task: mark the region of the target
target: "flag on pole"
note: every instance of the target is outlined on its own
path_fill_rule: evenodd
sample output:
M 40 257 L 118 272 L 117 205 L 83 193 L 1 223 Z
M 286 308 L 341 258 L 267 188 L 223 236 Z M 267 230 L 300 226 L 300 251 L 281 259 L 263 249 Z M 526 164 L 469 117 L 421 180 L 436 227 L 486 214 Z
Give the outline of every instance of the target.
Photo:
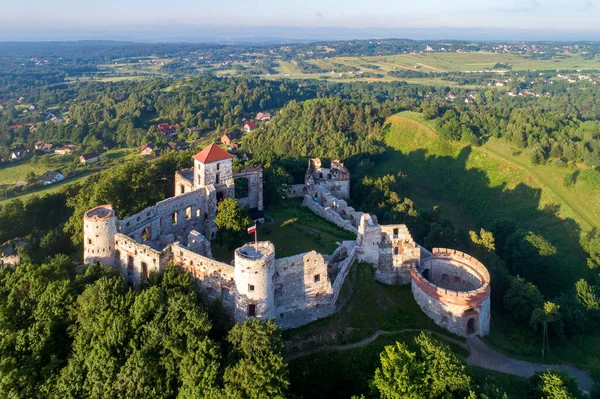
M 256 225 L 253 226 L 247 229 L 249 235 L 250 234 L 255 233 L 256 231 Z

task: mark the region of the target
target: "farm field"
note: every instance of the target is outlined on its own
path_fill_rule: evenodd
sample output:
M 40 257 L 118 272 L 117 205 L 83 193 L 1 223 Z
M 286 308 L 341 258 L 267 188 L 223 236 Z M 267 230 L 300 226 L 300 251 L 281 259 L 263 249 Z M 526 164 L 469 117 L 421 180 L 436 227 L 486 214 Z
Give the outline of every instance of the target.
M 401 54 L 389 56 L 359 57 L 335 57 L 327 59 L 316 59 L 306 61 L 326 69 L 332 69 L 335 64 L 342 64 L 376 71 L 385 72 L 395 69 L 419 70 L 425 72 L 455 72 L 480 71 L 492 69 L 496 63 L 505 63 L 511 65 L 513 70 L 548 70 L 567 69 L 600 70 L 600 60 L 586 60 L 581 56 L 568 56 L 564 59 L 542 60 L 536 60 L 526 57 L 508 54 L 478 52 L 476 53 L 443 53 L 421 54 Z M 368 68 L 368 64 L 380 66 L 380 68 Z

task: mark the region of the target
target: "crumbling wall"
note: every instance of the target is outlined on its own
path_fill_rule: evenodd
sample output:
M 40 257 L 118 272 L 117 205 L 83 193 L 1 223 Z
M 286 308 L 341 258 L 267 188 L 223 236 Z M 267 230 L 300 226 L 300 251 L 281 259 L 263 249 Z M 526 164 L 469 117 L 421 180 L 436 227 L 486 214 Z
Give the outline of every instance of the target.
M 305 184 L 313 184 L 321 186 L 325 188 L 332 193 L 338 198 L 343 199 L 349 198 L 350 194 L 350 173 L 339 160 L 332 160 L 330 168 L 323 168 L 321 160 L 318 158 L 309 159 L 309 163 L 305 179 Z
M 332 285 L 333 296 L 332 303 L 334 304 L 336 303 L 345 280 L 352 266 L 357 258 L 358 247 L 355 241 L 345 241 L 342 246 L 337 249 L 340 250 L 344 248 L 347 252 L 347 257 L 341 262 L 335 266 L 338 268 L 337 272 L 336 277 Z M 335 252 L 333 255 L 335 256 Z
M 161 258 L 170 256 L 168 253 L 162 253 L 123 234 L 117 233 L 115 236 L 115 256 L 116 264 L 119 268 L 124 279 L 133 285 L 138 285 L 147 279 L 150 274 L 160 272 L 164 263 Z
M 284 190 L 287 198 L 299 198 L 304 197 L 304 195 L 308 194 L 308 190 L 305 184 L 295 184 L 293 185 L 288 185 L 284 186 Z
M 221 300 L 225 309 L 229 316 L 233 317 L 235 306 L 235 297 L 236 293 L 234 279 L 234 267 L 199 254 L 185 247 L 178 243 L 174 243 L 171 247 L 172 257 L 173 262 L 190 274 L 199 286 L 205 298 L 209 303 L 217 299 Z
M 216 214 L 216 195 L 213 187 L 207 187 L 166 199 L 130 217 L 124 219 L 119 222 L 120 232 L 129 236 L 140 242 L 156 240 L 165 235 L 172 234 L 184 238 L 192 229 L 197 230 L 206 236 L 213 238 L 216 228 L 214 221 Z
M 381 240 L 379 244 L 379 248 L 380 254 L 375 276 L 377 281 L 388 284 L 395 285 L 409 284 L 411 280 L 411 264 L 419 261 L 420 257 L 420 247 L 415 243 L 406 226 L 398 224 L 396 225 L 380 225 Z
M 241 207 L 247 207 L 251 209 L 255 208 L 262 212 L 263 208 L 263 177 L 262 166 L 255 167 L 257 168 L 245 167 L 244 172 L 233 175 L 234 182 L 240 179 L 247 179 L 248 183 L 248 197 L 236 199 Z
M 293 328 L 332 314 L 334 310 L 333 291 L 328 276 L 327 265 L 324 256 L 314 251 L 276 260 L 275 287 L 274 294 L 277 321 L 281 328 Z
M 183 194 L 187 192 L 194 191 L 194 168 L 189 168 L 175 172 L 175 185 L 174 190 L 175 196 Z

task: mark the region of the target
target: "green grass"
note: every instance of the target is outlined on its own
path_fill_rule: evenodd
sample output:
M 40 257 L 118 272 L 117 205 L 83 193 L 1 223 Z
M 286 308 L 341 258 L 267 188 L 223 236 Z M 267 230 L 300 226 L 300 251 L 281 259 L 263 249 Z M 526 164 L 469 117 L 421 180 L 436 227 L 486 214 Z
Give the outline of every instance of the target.
M 461 228 L 485 228 L 489 230 L 495 220 L 506 217 L 516 220 L 523 229 L 532 231 L 542 236 L 558 249 L 556 256 L 548 260 L 559 264 L 560 276 L 554 276 L 555 280 L 549 283 L 555 292 L 570 286 L 579 278 L 588 277 L 590 272 L 585 263 L 585 254 L 578 241 L 583 231 L 589 230 L 587 219 L 597 222 L 599 217 L 580 215 L 591 212 L 585 199 L 568 192 L 549 177 L 563 178 L 565 170 L 556 171 L 549 167 L 540 167 L 526 164 L 524 160 L 510 156 L 510 152 L 493 142 L 480 148 L 467 146 L 460 143 L 451 143 L 439 138 L 434 129 L 435 121 L 423 121 L 419 113 L 403 112 L 389 118 L 385 128 L 385 141 L 389 148 L 384 161 L 377 164 L 376 175 L 401 172 L 407 174 L 408 188 L 407 196 L 415 201 L 418 207 L 431 207 L 432 202 L 438 204 L 442 213 Z
M 584 369 L 589 367 L 589 358 L 600 358 L 600 332 L 589 335 L 574 337 L 564 341 L 556 339 L 550 339 L 550 353 L 541 358 L 541 331 L 536 332 L 531 329 L 525 329 L 514 324 L 509 316 L 493 314 L 491 325 L 490 334 L 483 340 L 499 351 L 513 357 L 528 361 L 551 364 L 565 362 Z
M 360 348 L 342 351 L 331 351 L 318 353 L 293 360 L 289 363 L 291 392 L 301 397 L 315 399 L 330 399 L 338 398 L 349 399 L 352 395 L 369 394 L 369 382 L 373 377 L 376 369 L 379 365 L 379 355 L 386 345 L 393 345 L 396 341 L 409 342 L 419 333 L 405 333 L 401 334 L 382 336 L 370 344 Z
M 502 140 L 492 140 L 481 147 L 474 148 L 458 143 L 450 143 L 440 139 L 435 133 L 435 121 L 424 121 L 418 113 L 404 112 L 389 118 L 384 139 L 389 148 L 385 161 L 379 164 L 375 174 L 394 173 L 401 171 L 407 175 L 408 187 L 407 196 L 415 201 L 419 209 L 429 208 L 434 204 L 439 205 L 441 214 L 451 220 L 455 227 L 465 229 L 489 228 L 496 218 L 508 217 L 516 220 L 523 229 L 532 231 L 548 240 L 557 250 L 557 254 L 547 260 L 559 265 L 559 273 L 548 278 L 547 293 L 549 297 L 573 286 L 578 278 L 589 277 L 590 272 L 585 261 L 586 255 L 579 243 L 580 235 L 600 222 L 599 198 L 595 171 L 581 170 L 578 176 L 585 176 L 569 189 L 562 185 L 563 176 L 570 170 L 546 165 L 532 165 L 526 153 L 518 153 Z M 503 316 L 493 314 L 490 335 L 485 339 L 489 344 L 510 355 L 537 362 L 541 361 L 539 335 L 529 329 L 515 326 Z M 551 355 L 544 360 L 548 362 L 568 362 L 584 367 L 590 357 L 600 357 L 600 333 L 565 341 L 552 341 Z
M 24 180 L 29 172 L 33 172 L 38 176 L 49 170 L 60 170 L 73 165 L 77 165 L 73 175 L 68 177 L 64 181 L 48 186 L 41 186 L 37 189 L 33 191 L 26 191 L 19 195 L 14 196 L 7 199 L 0 200 L 0 206 L 16 198 L 25 201 L 35 195 L 44 195 L 54 193 L 59 191 L 65 186 L 78 183 L 83 183 L 91 176 L 119 162 L 139 156 L 136 148 L 121 148 L 107 151 L 102 154 L 101 162 L 88 166 L 79 165 L 77 154 L 65 156 L 51 154 L 40 156 L 35 156 L 25 162 L 20 163 L 14 166 L 10 164 L 0 169 L 0 185 L 14 185 L 16 182 Z
M 371 343 L 363 347 L 341 351 L 332 351 L 322 352 L 292 360 L 289 365 L 291 390 L 293 394 L 306 398 L 333 398 L 347 399 L 354 395 L 367 394 L 371 392 L 370 382 L 373 378 L 376 370 L 380 365 L 380 354 L 386 346 L 393 345 L 397 342 L 403 342 L 412 347 L 415 336 L 419 336 L 419 332 L 407 332 L 399 334 L 383 335 Z M 472 378 L 472 387 L 478 390 L 486 384 L 491 384 L 506 392 L 508 398 L 526 398 L 529 390 L 528 379 L 474 367 L 468 367 Z M 463 348 L 444 342 L 460 357 L 465 358 L 467 354 Z
M 301 327 L 283 332 L 285 338 L 289 343 L 287 348 L 291 351 L 305 350 L 314 347 L 332 344 L 342 344 L 356 342 L 373 335 L 377 330 L 394 331 L 410 328 L 426 329 L 437 331 L 451 335 L 435 325 L 422 311 L 413 298 L 409 285 L 399 286 L 391 286 L 379 283 L 374 280 L 372 267 L 366 264 L 360 263 L 353 266 L 344 283 L 337 305 L 343 305 L 339 311 L 327 318 L 321 319 Z
M 38 189 L 34 191 L 26 192 L 22 194 L 6 199 L 0 200 L 0 207 L 11 201 L 15 199 L 18 199 L 25 202 L 29 199 L 34 196 L 41 196 L 58 192 L 66 186 L 77 183 L 83 183 L 93 175 L 100 172 L 97 170 L 89 170 L 87 171 L 81 171 L 75 176 L 58 183 L 53 184 L 48 186 L 42 186 Z
M 25 181 L 28 174 L 32 172 L 38 176 L 50 170 L 54 170 L 63 168 L 75 162 L 75 156 L 62 156 L 51 154 L 52 155 L 35 156 L 24 162 L 22 161 L 13 166 L 10 162 L 1 168 L 0 169 L 0 185 L 13 185 L 20 181 Z
M 274 220 L 258 226 L 258 240 L 270 240 L 275 246 L 277 259 L 299 254 L 314 250 L 323 254 L 331 254 L 337 249 L 341 241 L 355 239 L 354 235 L 318 217 L 305 208 L 301 207 L 300 202 L 293 200 L 289 200 L 279 207 L 267 212 Z M 216 239 L 212 245 L 212 252 L 215 259 L 229 263 L 233 258 L 233 251 L 226 246 L 221 246 Z M 245 242 L 254 240 L 254 236 L 249 236 L 244 240 L 240 241 L 237 246 L 241 245 Z

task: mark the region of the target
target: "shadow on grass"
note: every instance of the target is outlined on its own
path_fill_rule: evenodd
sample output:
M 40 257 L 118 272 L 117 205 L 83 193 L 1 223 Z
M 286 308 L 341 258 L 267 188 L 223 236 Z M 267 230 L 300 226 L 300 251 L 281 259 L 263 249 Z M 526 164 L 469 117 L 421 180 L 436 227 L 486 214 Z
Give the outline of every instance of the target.
M 484 228 L 489 231 L 497 219 L 511 219 L 515 221 L 518 229 L 532 232 L 549 242 L 555 250 L 555 254 L 539 254 L 540 258 L 547 266 L 545 270 L 529 273 L 526 277 L 539 287 L 542 292 L 551 298 L 566 290 L 571 290 L 579 278 L 591 278 L 591 272 L 586 264 L 586 254 L 579 241 L 581 233 L 580 225 L 573 219 L 559 217 L 560 205 L 554 204 L 542 205 L 542 189 L 520 183 L 512 187 L 507 184 L 506 176 L 497 171 L 497 175 L 491 174 L 497 181 L 491 182 L 485 166 L 479 167 L 473 166 L 474 162 L 469 163 L 472 152 L 471 147 L 464 147 L 457 155 L 453 154 L 445 156 L 432 155 L 426 150 L 417 150 L 406 154 L 389 147 L 377 162 L 376 175 L 397 174 L 401 171 L 406 177 L 407 184 L 404 188 L 404 194 L 419 204 L 419 198 L 410 197 L 413 192 L 425 192 L 442 202 L 461 208 L 461 213 L 469 216 L 473 225 Z M 531 248 L 538 253 L 539 248 Z M 425 198 L 429 202 L 433 199 Z

